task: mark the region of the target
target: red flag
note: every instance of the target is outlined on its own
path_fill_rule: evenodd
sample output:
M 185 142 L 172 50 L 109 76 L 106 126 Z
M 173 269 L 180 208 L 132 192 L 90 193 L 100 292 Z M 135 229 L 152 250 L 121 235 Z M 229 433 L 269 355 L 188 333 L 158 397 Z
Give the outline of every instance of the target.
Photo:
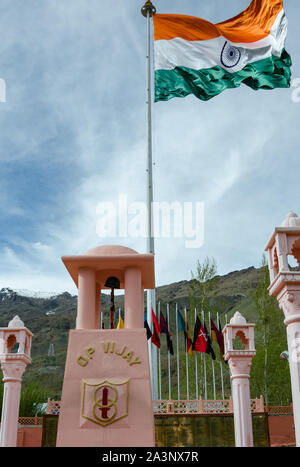
M 159 335 L 160 331 L 160 326 L 156 317 L 152 308 L 152 317 L 153 329 L 153 333 L 151 338 L 151 342 L 159 348 L 160 348 L 160 339 Z
M 200 352 L 206 352 L 208 342 L 207 335 L 203 326 L 200 320 L 197 315 L 195 327 L 197 330 L 197 335 L 194 344 L 194 350 Z

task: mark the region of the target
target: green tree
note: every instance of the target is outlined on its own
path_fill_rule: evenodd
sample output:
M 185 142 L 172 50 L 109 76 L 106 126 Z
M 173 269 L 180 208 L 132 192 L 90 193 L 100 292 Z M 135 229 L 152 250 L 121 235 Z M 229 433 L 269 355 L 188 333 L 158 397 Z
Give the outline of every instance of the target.
M 212 315 L 219 311 L 221 304 L 221 300 L 215 302 L 214 298 L 217 294 L 219 285 L 219 277 L 217 274 L 217 264 L 214 258 L 206 257 L 202 263 L 198 260 L 196 266 L 196 273 L 191 272 L 192 280 L 189 286 L 190 315 L 192 319 L 195 314 L 195 308 L 199 313 L 202 321 L 202 312 L 204 313 L 207 329 L 210 330 L 210 324 L 208 321 L 208 311 Z M 221 363 L 212 361 L 211 355 L 204 353 L 198 354 L 198 369 L 199 391 L 203 398 L 205 394 L 205 382 L 206 380 L 207 397 L 213 399 L 215 389 L 217 398 L 222 398 L 222 388 L 220 372 L 220 367 Z M 223 379 L 230 387 L 229 378 L 229 370 L 222 362 L 223 368 Z M 195 364 L 191 362 L 190 368 L 191 382 L 195 381 L 194 377 L 195 373 Z M 217 357 L 219 354 L 219 347 L 217 343 L 211 343 Z M 213 371 L 215 375 L 215 385 L 213 385 Z
M 215 295 L 217 291 L 219 278 L 217 275 L 217 264 L 214 258 L 206 257 L 202 264 L 198 259 L 196 266 L 196 273 L 191 272 L 192 278 L 191 284 L 189 286 L 189 297 L 191 309 L 198 308 L 200 312 L 203 311 L 209 311 L 210 309 L 209 298 Z

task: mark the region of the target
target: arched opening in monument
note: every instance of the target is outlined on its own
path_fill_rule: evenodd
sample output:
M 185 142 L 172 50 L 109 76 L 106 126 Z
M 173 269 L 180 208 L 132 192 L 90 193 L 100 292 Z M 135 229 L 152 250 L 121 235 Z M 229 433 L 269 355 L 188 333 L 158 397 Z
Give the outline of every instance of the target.
M 294 242 L 294 243 L 291 250 L 292 253 L 293 254 L 288 256 L 288 260 L 289 266 L 290 268 L 290 261 L 291 263 L 291 268 L 295 270 L 295 269 L 300 267 L 300 239 L 299 239 Z
M 115 304 L 115 297 L 114 293 L 115 289 L 120 289 L 120 281 L 117 277 L 113 276 L 109 276 L 111 277 L 108 277 L 105 283 L 105 287 L 111 289 L 111 294 L 110 299 L 111 297 L 110 312 L 109 322 L 110 324 L 110 329 L 114 329 L 114 324 Z
M 16 339 L 15 335 L 9 335 L 7 339 L 7 349 L 8 353 L 18 353 L 19 348 L 19 344 Z
M 236 350 L 247 350 L 249 346 L 248 343 L 248 339 L 246 339 L 245 335 L 242 331 L 238 331 L 233 341 L 233 349 Z

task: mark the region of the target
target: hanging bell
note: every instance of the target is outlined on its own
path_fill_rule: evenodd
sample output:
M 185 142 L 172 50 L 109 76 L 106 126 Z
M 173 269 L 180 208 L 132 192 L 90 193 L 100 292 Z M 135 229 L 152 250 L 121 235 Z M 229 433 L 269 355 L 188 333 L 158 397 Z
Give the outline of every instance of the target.
M 105 287 L 107 287 L 113 289 L 120 289 L 120 283 L 119 279 L 113 276 L 112 276 L 108 278 L 105 283 Z
M 113 276 L 112 276 L 108 278 L 105 283 L 105 287 L 111 288 L 111 297 L 110 316 L 110 329 L 114 329 L 114 314 L 115 310 L 114 297 L 114 289 L 119 289 L 120 287 L 120 283 L 119 279 Z

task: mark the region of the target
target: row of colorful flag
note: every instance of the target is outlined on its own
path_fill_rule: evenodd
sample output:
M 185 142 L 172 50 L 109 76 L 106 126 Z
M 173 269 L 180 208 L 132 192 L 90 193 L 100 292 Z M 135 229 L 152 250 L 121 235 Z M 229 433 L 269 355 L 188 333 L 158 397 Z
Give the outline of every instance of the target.
M 222 363 L 227 363 L 224 359 L 224 341 L 221 324 L 218 312 L 215 322 L 209 312 L 206 326 L 204 312 L 201 313 L 202 321 L 198 315 L 197 310 L 195 310 L 193 339 L 191 336 L 189 323 L 187 317 L 187 310 L 184 308 L 184 317 L 180 312 L 176 303 L 175 317 L 176 319 L 176 334 L 177 376 L 177 396 L 179 400 L 181 396 L 181 386 L 182 382 L 180 364 L 181 361 L 179 353 L 179 333 L 183 331 L 184 337 L 186 383 L 186 393 L 188 400 L 190 393 L 189 356 L 194 356 L 195 374 L 195 382 L 196 400 L 200 394 L 206 399 L 209 384 L 207 380 L 208 376 L 205 358 L 197 361 L 198 352 L 203 358 L 205 353 L 212 356 L 211 363 L 212 367 L 210 372 L 212 379 L 211 390 L 213 390 L 213 398 L 216 399 L 217 387 L 216 372 L 219 366 L 220 375 L 219 380 L 223 399 L 225 393 Z M 160 303 L 158 303 L 157 312 L 157 317 L 152 309 L 152 322 L 150 328 L 145 313 L 144 320 L 144 324 L 147 334 L 147 338 L 154 346 L 158 351 L 158 364 L 159 398 L 161 398 L 162 390 L 161 355 L 161 344 L 162 334 L 166 335 L 167 350 L 168 358 L 168 378 L 169 398 L 172 398 L 175 386 L 172 385 L 171 363 L 170 359 L 174 353 L 171 328 L 170 324 L 169 306 L 167 305 L 166 316 L 161 310 Z M 124 329 L 124 323 L 120 308 L 119 310 L 117 326 L 111 320 L 109 325 L 111 329 Z M 215 348 L 212 344 L 215 342 L 219 348 L 219 357 L 218 361 L 219 365 L 215 366 L 216 360 Z M 199 363 L 202 369 L 199 374 Z M 101 327 L 105 327 L 103 322 Z
M 185 340 L 185 350 L 188 355 L 194 355 L 194 352 L 201 352 L 210 354 L 213 360 L 217 359 L 212 345 L 212 341 L 218 344 L 220 352 L 220 360 L 223 360 L 224 354 L 224 339 L 221 324 L 218 316 L 218 325 L 215 324 L 212 318 L 210 318 L 210 334 L 207 328 L 205 321 L 201 322 L 199 316 L 196 317 L 193 336 L 193 340 L 190 334 L 188 320 L 183 317 L 179 310 L 177 311 L 178 323 L 178 332 L 183 332 Z M 166 334 L 167 348 L 171 355 L 174 355 L 172 335 L 168 322 L 168 318 L 163 315 L 161 310 L 159 314 L 159 322 L 152 308 L 152 317 L 153 331 L 152 333 L 145 314 L 144 321 L 144 326 L 147 332 L 147 340 L 151 339 L 151 342 L 159 348 L 161 347 L 160 333 Z M 119 320 L 116 329 L 124 329 L 124 322 L 120 313 L 119 316 Z
M 210 333 L 208 330 L 204 320 L 201 322 L 199 316 L 196 317 L 193 336 L 193 340 L 190 334 L 188 321 L 177 309 L 178 327 L 178 332 L 183 332 L 185 340 L 185 352 L 189 355 L 194 355 L 194 352 L 201 352 L 210 354 L 213 360 L 215 360 L 216 356 L 211 342 L 215 342 L 218 344 L 220 353 L 220 360 L 224 360 L 224 339 L 220 320 L 218 317 L 218 325 L 215 324 L 212 318 L 210 318 Z M 147 340 L 151 339 L 151 342 L 159 348 L 161 347 L 161 340 L 160 333 L 166 334 L 167 348 L 171 355 L 174 355 L 172 335 L 168 322 L 168 318 L 163 315 L 161 310 L 159 314 L 159 322 L 152 308 L 152 319 L 153 329 L 152 333 L 145 315 L 144 322 L 144 326 L 147 331 Z

